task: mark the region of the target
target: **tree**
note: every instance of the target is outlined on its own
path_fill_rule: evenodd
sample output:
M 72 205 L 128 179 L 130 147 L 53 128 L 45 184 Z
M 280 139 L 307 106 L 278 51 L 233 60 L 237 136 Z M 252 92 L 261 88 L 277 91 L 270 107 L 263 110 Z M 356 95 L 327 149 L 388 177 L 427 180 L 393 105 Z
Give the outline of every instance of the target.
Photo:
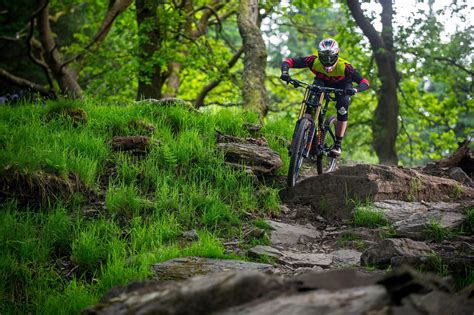
M 162 88 L 165 81 L 169 75 L 161 63 L 157 61 L 155 55 L 160 49 L 164 38 L 165 28 L 161 19 L 161 15 L 163 8 L 164 1 L 160 0 L 136 0 L 136 16 L 138 27 L 139 36 L 138 53 L 138 59 L 140 66 L 139 70 L 137 99 L 150 98 L 160 99 L 162 95 Z
M 77 73 L 70 68 L 70 64 L 80 59 L 94 46 L 103 41 L 109 32 L 115 20 L 132 2 L 132 0 L 123 0 L 111 1 L 99 29 L 92 38 L 89 43 L 81 52 L 73 56 L 67 56 L 61 51 L 61 47 L 56 40 L 54 31 L 51 26 L 51 21 L 56 19 L 50 15 L 50 0 L 40 0 L 29 21 L 29 32 L 27 38 L 27 45 L 28 55 L 33 62 L 42 68 L 49 84 L 49 89 L 45 88 L 41 85 L 24 78 L 21 78 L 3 69 L 0 69 L 0 76 L 13 84 L 40 92 L 42 94 L 57 94 L 54 82 L 57 82 L 62 94 L 72 97 L 80 97 L 82 94 L 82 90 L 77 80 Z M 37 32 L 39 40 L 37 40 L 35 36 Z
M 382 28 L 381 34 L 378 33 L 362 11 L 359 1 L 353 0 L 347 0 L 348 6 L 356 22 L 370 42 L 374 57 L 378 70 L 378 77 L 381 82 L 378 98 L 378 104 L 374 114 L 374 119 L 372 124 L 373 138 L 373 146 L 381 164 L 398 164 L 398 157 L 395 148 L 396 141 L 398 133 L 398 121 L 399 107 L 397 95 L 397 87 L 400 79 L 396 69 L 396 60 L 394 48 L 393 29 L 392 24 L 393 14 L 392 0 L 381 0 L 382 10 L 381 14 Z
M 408 23 L 399 26 L 396 43 L 402 53 L 398 56 L 399 68 L 403 74 L 403 79 L 400 83 L 399 90 L 401 96 L 400 101 L 400 114 L 402 123 L 399 136 L 399 158 L 410 163 L 425 163 L 430 160 L 438 160 L 457 149 L 459 142 L 465 140 L 474 128 L 473 107 L 474 102 L 472 97 L 473 91 L 474 73 L 472 55 L 474 35 L 472 31 L 472 25 L 460 23 L 467 20 L 473 10 L 463 1 L 448 4 L 441 6 L 430 1 L 408 17 Z M 449 24 L 456 25 L 455 29 L 445 27 Z
M 137 20 L 139 27 L 139 37 L 140 41 L 139 48 L 140 69 L 138 98 L 150 98 L 173 97 L 177 95 L 181 82 L 181 72 L 183 68 L 183 61 L 189 59 L 192 46 L 200 45 L 198 39 L 205 36 L 211 23 L 220 23 L 235 12 L 231 3 L 219 0 L 210 0 L 197 2 L 202 6 L 196 7 L 194 0 L 185 0 L 166 5 L 166 1 L 155 0 L 151 1 L 137 0 Z M 223 14 L 218 13 L 227 6 L 231 6 Z M 166 91 L 162 91 L 166 83 Z
M 241 0 L 239 5 L 238 22 L 239 31 L 243 40 L 243 44 L 245 56 L 244 58 L 243 89 L 243 97 L 245 106 L 250 109 L 258 112 L 264 117 L 268 110 L 268 101 L 265 86 L 265 74 L 267 53 L 264 41 L 258 23 L 258 17 L 259 9 L 257 0 Z

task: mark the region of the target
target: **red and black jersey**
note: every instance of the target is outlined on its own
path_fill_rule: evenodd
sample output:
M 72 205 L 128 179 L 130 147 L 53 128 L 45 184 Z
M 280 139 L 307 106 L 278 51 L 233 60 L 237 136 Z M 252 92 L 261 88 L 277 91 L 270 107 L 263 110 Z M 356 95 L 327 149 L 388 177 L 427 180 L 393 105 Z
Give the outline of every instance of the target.
M 284 70 L 288 71 L 289 68 L 308 68 L 313 72 L 316 78 L 324 82 L 326 86 L 338 88 L 350 84 L 354 82 L 358 84 L 357 89 L 359 92 L 367 90 L 369 87 L 369 82 L 361 76 L 359 72 L 355 70 L 351 64 L 342 58 L 339 58 L 331 72 L 327 72 L 323 65 L 317 60 L 318 56 L 312 55 L 311 56 L 292 58 L 286 58 L 283 62 L 282 67 L 282 71 Z

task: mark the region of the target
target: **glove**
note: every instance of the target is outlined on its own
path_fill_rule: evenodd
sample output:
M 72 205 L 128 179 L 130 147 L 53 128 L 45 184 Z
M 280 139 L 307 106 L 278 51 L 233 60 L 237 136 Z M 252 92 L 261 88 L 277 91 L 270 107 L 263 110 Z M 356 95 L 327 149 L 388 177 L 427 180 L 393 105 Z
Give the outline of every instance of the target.
M 289 73 L 287 72 L 282 72 L 281 77 L 280 75 L 280 79 L 287 82 L 291 79 Z
M 356 94 L 357 92 L 358 91 L 354 88 L 350 87 L 351 88 L 345 88 L 344 90 L 344 94 L 347 95 L 351 96 Z

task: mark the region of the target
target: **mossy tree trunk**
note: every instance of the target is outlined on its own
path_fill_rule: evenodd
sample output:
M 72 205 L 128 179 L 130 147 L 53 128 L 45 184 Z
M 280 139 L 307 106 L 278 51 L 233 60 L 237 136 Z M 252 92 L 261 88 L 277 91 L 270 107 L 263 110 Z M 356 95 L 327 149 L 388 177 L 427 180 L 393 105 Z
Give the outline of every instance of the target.
M 400 78 L 396 70 L 395 55 L 393 44 L 393 28 L 392 24 L 393 14 L 392 0 L 381 0 L 382 10 L 381 16 L 382 24 L 382 30 L 381 35 L 377 32 L 371 23 L 363 14 L 359 1 L 351 0 L 347 1 L 350 10 L 356 22 L 370 42 L 374 55 L 378 70 L 378 77 L 381 82 L 381 87 L 378 94 L 378 104 L 374 114 L 374 120 L 372 125 L 373 137 L 373 146 L 381 164 L 394 165 L 398 164 L 398 159 L 395 147 L 398 130 L 398 125 L 399 105 L 397 95 L 397 87 Z
M 140 67 L 139 71 L 137 100 L 150 98 L 159 99 L 162 97 L 162 89 L 165 81 L 169 74 L 163 68 L 160 63 L 155 60 L 154 55 L 158 53 L 161 47 L 163 29 L 159 14 L 159 9 L 163 4 L 163 0 L 136 0 L 136 16 L 139 33 L 139 53 Z
M 268 100 L 264 83 L 265 81 L 265 72 L 267 61 L 267 55 L 266 48 L 258 23 L 258 17 L 259 9 L 257 0 L 240 0 L 238 15 L 238 25 L 240 34 L 242 38 L 245 56 L 244 57 L 243 90 L 243 97 L 245 106 L 251 110 L 256 111 L 262 116 L 265 116 L 268 111 Z

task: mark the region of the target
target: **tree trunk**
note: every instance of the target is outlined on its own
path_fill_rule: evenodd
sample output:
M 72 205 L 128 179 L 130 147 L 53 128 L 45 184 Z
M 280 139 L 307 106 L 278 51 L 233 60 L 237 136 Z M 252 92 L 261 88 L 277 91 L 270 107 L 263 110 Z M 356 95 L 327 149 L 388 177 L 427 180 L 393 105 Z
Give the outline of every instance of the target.
M 150 98 L 159 99 L 162 97 L 162 89 L 166 76 L 160 64 L 153 60 L 153 56 L 161 47 L 162 34 L 161 23 L 158 13 L 159 7 L 163 5 L 162 0 L 136 0 L 136 17 L 139 31 L 139 62 L 140 64 L 137 100 Z
M 170 75 L 167 82 L 167 88 L 164 97 L 167 98 L 175 98 L 178 93 L 181 81 L 180 78 L 181 64 L 178 62 L 174 61 L 169 64 L 169 66 L 171 69 Z
M 38 25 L 41 44 L 43 49 L 44 59 L 51 70 L 60 87 L 63 94 L 72 97 L 81 97 L 82 91 L 73 72 L 69 68 L 68 66 L 63 66 L 63 61 L 53 35 L 49 20 L 49 2 L 45 6 L 45 1 L 41 1 L 40 6 L 44 6 L 44 7 L 38 16 Z
M 243 88 L 243 97 L 245 106 L 251 110 L 259 112 L 261 116 L 265 116 L 268 111 L 268 101 L 265 86 L 265 74 L 267 53 L 265 45 L 258 23 L 258 0 L 240 0 L 238 18 L 238 23 L 239 31 L 243 40 L 244 54 L 244 68 L 243 79 L 244 83 Z
M 381 81 L 381 87 L 378 93 L 378 104 L 374 114 L 374 120 L 372 125 L 373 137 L 373 146 L 381 164 L 394 165 L 398 164 L 398 159 L 395 147 L 398 130 L 398 118 L 399 108 L 397 94 L 397 87 L 399 79 L 395 64 L 395 55 L 393 47 L 393 31 L 392 27 L 393 9 L 391 0 L 381 0 L 382 10 L 381 16 L 383 29 L 379 35 L 372 25 L 362 12 L 359 1 L 353 0 L 347 0 L 349 8 L 356 22 L 370 42 L 375 58 L 378 70 L 378 76 Z

